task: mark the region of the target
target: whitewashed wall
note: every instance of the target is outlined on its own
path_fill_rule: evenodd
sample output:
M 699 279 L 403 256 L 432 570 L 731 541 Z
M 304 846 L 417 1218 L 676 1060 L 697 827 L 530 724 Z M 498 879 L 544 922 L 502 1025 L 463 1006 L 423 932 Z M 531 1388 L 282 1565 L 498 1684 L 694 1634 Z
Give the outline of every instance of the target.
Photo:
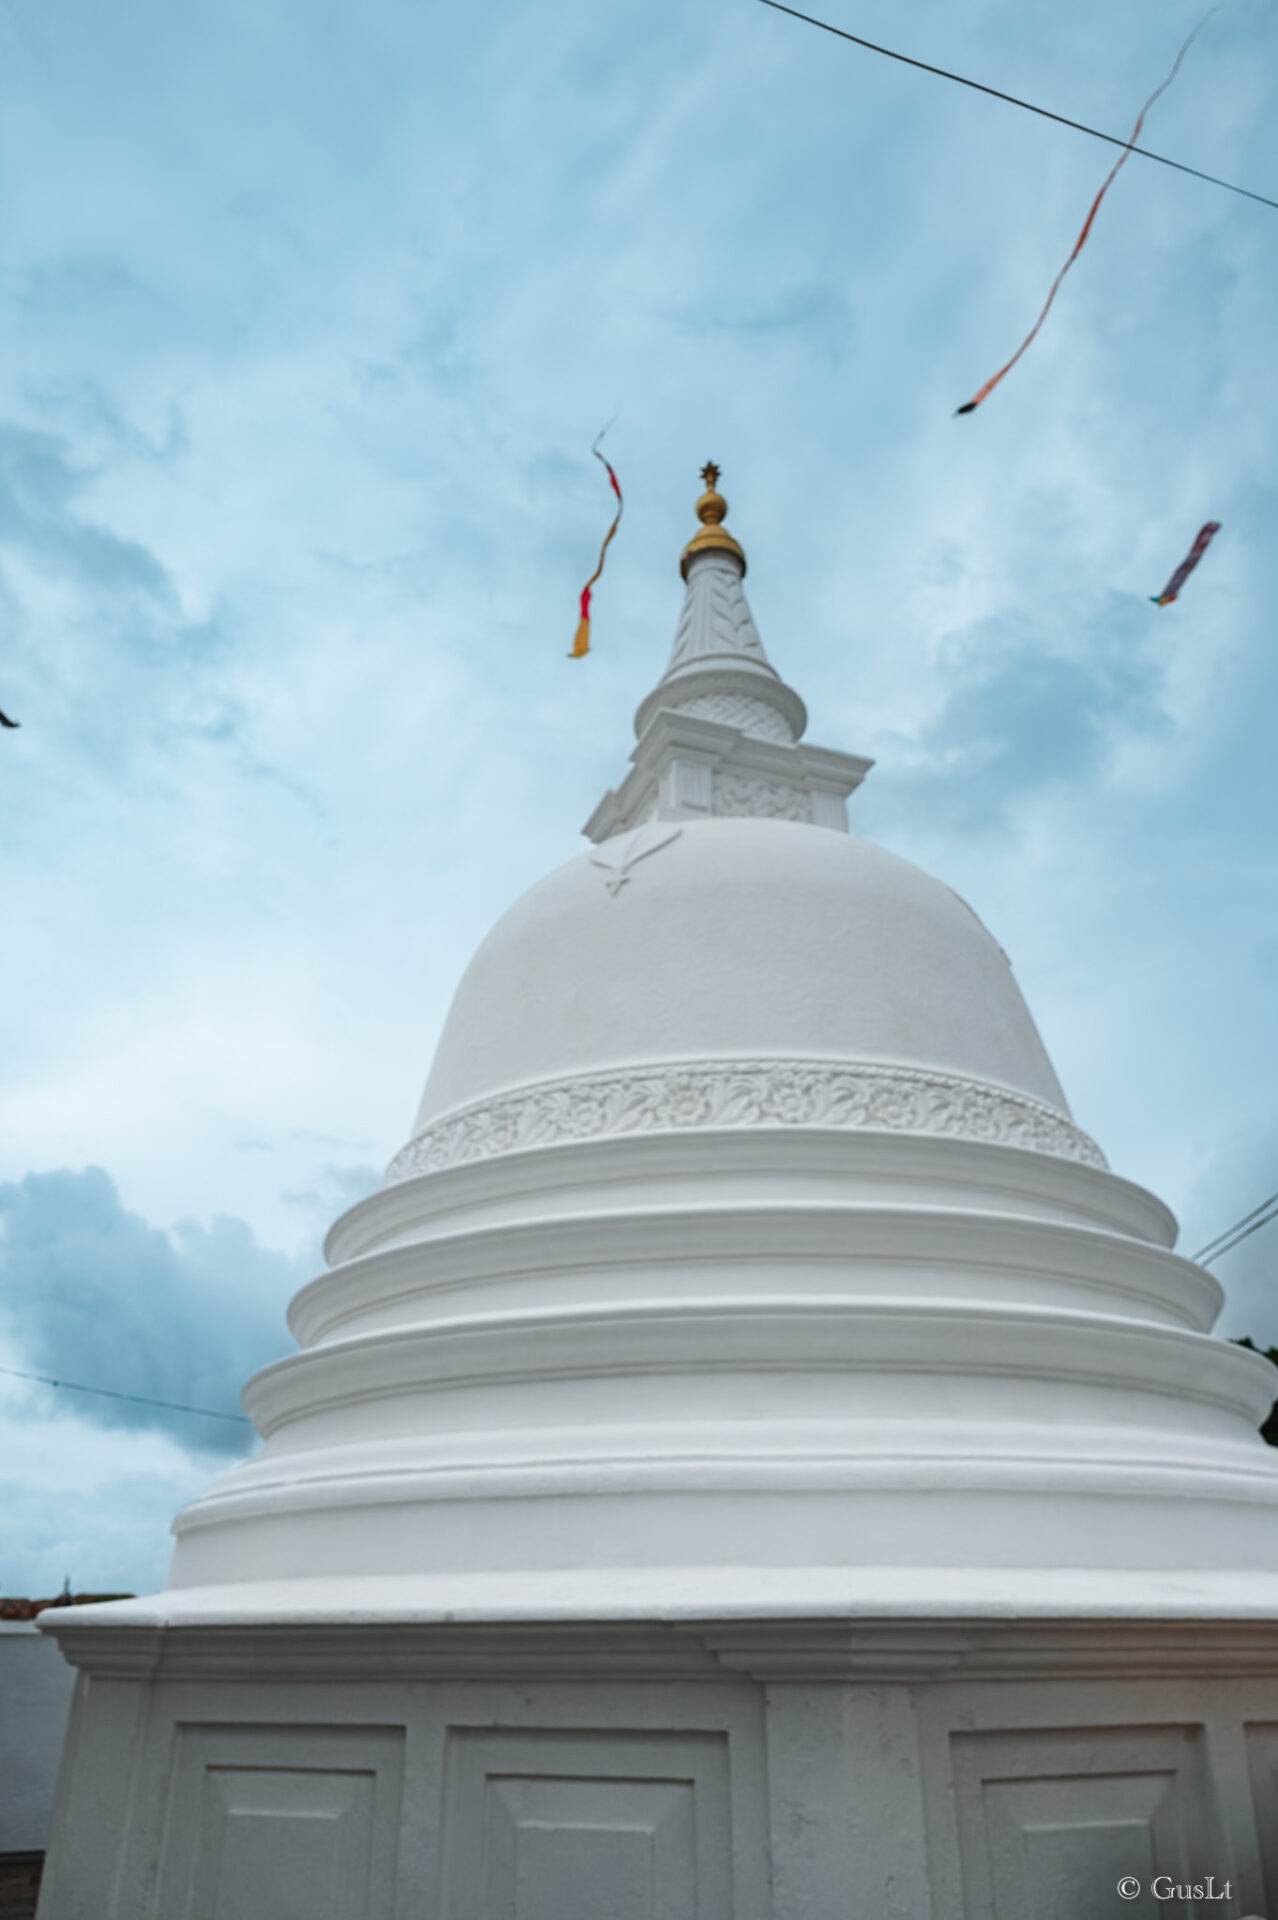
M 0 1854 L 39 1851 L 47 1845 L 57 1773 L 71 1706 L 74 1676 L 53 1643 L 32 1624 L 0 1622 Z

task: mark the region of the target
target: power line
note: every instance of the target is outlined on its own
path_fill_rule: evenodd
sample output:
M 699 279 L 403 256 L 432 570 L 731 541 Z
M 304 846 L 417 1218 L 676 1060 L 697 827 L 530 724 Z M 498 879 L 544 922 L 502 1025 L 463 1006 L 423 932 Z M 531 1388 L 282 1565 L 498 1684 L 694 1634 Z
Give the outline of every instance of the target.
M 1208 1264 L 1232 1249 L 1278 1216 L 1278 1193 L 1275 1193 L 1190 1257 L 1199 1264 Z
M 980 82 L 882 46 L 783 4 L 781 0 L 761 0 L 763 4 L 866 49 L 912 67 L 952 81 L 1103 141 L 1234 193 L 1278 210 L 1278 201 L 1121 139 Z
M 1275 1208 L 1206 1255 L 1200 1264 L 1209 1264 L 1233 1249 L 1252 1234 L 1278 1217 L 1278 1207 Z
M 1 1366 L 0 1374 L 42 1384 L 51 1387 L 91 1394 L 116 1400 L 245 1424 L 251 1424 L 243 1415 L 184 1404 L 67 1381 Z
M 1193 1257 L 1197 1260 L 1216 1249 L 1219 1243 L 1229 1238 L 1240 1228 L 1244 1227 L 1258 1215 L 1266 1210 L 1278 1200 L 1278 1192 L 1269 1197 L 1223 1232 L 1208 1242 Z

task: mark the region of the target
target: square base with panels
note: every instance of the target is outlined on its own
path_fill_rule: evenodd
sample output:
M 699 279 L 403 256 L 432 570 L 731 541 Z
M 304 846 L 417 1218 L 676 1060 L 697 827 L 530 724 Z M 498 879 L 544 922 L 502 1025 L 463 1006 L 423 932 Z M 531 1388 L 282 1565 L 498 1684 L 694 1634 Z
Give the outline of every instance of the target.
M 80 1675 L 40 1920 L 708 1920 L 1109 1920 L 1117 1914 L 1237 1917 L 1278 1912 L 1278 1622 L 1107 1619 L 812 1619 L 234 1624 L 179 1627 L 111 1626 L 104 1619 L 60 1633 Z

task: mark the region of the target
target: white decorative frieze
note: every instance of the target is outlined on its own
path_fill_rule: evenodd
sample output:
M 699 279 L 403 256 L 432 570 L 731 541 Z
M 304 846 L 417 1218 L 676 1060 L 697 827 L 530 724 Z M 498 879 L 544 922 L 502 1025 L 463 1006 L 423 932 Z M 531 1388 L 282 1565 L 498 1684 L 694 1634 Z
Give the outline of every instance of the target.
M 778 745 L 787 746 L 794 744 L 792 729 L 785 716 L 763 701 L 746 694 L 730 693 L 709 693 L 678 701 L 677 711 L 695 718 L 706 719 Z
M 619 788 L 605 795 L 584 830 L 596 844 L 626 832 L 648 819 L 677 820 L 722 816 L 775 818 L 847 831 L 846 801 L 872 765 L 867 759 L 804 745 L 785 744 L 692 711 L 690 706 L 659 709 L 652 715 L 632 756 L 633 768 Z M 749 699 L 727 691 L 713 697 L 724 700 Z
M 811 823 L 813 816 L 811 796 L 800 787 L 783 781 L 721 773 L 714 778 L 714 813 L 718 816 L 739 816 L 771 818 Z
M 524 1088 L 456 1112 L 416 1136 L 393 1160 L 386 1174 L 387 1185 L 454 1165 L 535 1147 L 638 1132 L 680 1131 L 693 1128 L 784 1127 L 854 1128 L 952 1137 L 1023 1148 L 1101 1168 L 1107 1164 L 1096 1145 L 1061 1112 L 1018 1092 L 949 1075 L 886 1065 L 835 1065 L 814 1060 L 707 1061 L 626 1069 Z

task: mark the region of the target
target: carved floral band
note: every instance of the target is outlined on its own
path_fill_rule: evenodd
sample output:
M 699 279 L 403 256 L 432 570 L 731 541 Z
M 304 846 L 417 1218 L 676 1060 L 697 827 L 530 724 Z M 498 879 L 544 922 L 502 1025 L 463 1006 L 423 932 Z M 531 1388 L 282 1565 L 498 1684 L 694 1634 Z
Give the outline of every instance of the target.
M 1032 1150 L 1100 1168 L 1107 1164 L 1096 1144 L 1056 1108 L 1013 1090 L 920 1069 L 872 1065 L 841 1066 L 807 1060 L 706 1061 L 624 1069 L 521 1088 L 449 1114 L 411 1140 L 389 1165 L 387 1184 L 465 1163 L 525 1149 L 631 1133 L 748 1127 L 855 1128 L 965 1139 Z

